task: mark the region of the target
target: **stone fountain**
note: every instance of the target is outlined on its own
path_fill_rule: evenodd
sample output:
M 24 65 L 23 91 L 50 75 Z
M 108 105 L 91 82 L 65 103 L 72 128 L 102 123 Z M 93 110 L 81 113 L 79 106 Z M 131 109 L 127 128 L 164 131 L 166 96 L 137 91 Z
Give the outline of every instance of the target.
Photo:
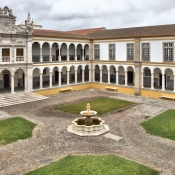
M 75 134 L 81 136 L 96 136 L 104 133 L 108 131 L 109 131 L 109 129 L 108 125 L 106 125 L 104 120 L 101 120 L 101 119 L 97 117 L 92 117 L 97 114 L 97 112 L 89 109 L 91 108 L 89 102 L 86 107 L 88 109 L 79 113 L 84 116 L 86 117 L 84 117 L 76 118 L 73 122 L 72 120 L 72 125 L 69 125 L 67 131 Z

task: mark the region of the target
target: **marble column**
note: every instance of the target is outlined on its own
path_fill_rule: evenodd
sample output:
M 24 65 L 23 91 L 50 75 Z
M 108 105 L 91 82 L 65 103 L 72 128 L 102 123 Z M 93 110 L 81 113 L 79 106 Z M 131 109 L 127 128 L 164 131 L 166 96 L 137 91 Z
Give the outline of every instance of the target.
M 40 73 L 40 89 L 44 88 L 43 87 L 43 76 L 42 75 L 44 74 Z
M 12 94 L 15 93 L 14 88 L 14 75 L 11 75 L 11 92 Z
M 141 72 L 141 88 L 144 88 L 144 72 Z
M 151 73 L 151 89 L 154 89 L 154 73 Z
M 75 85 L 77 82 L 77 70 L 75 70 Z
M 61 71 L 59 71 L 59 86 L 61 86 Z
M 128 80 L 127 71 L 125 71 L 125 86 L 129 85 L 128 84 Z
M 52 62 L 52 48 L 50 48 L 50 52 L 49 61 Z
M 173 92 L 175 92 L 175 74 L 174 77 L 174 88 Z
M 69 85 L 69 71 L 67 71 L 67 85 Z
M 82 69 L 82 83 L 84 83 L 84 69 Z
M 40 62 L 43 62 L 42 49 L 41 47 L 40 50 Z
M 165 91 L 165 74 L 162 74 L 162 91 Z
M 84 49 L 82 49 L 82 60 L 84 60 Z
M 91 82 L 91 69 L 89 69 L 89 82 Z
M 77 49 L 75 49 L 75 61 L 77 61 Z
M 50 77 L 49 80 L 49 87 L 52 88 L 52 72 L 49 72 Z
M 59 54 L 58 58 L 60 59 L 57 60 L 61 61 L 61 48 L 59 48 Z
M 110 70 L 108 70 L 108 84 L 110 84 Z
M 118 85 L 118 71 L 116 71 L 116 85 Z
M 67 50 L 67 61 L 69 61 L 69 47 Z
M 102 83 L 102 69 L 100 69 L 100 83 Z

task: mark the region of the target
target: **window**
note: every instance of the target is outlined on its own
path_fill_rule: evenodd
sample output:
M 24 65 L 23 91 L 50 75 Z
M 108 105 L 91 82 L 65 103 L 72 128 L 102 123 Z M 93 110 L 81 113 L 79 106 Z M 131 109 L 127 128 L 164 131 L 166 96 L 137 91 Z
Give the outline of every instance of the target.
M 142 61 L 149 61 L 150 59 L 150 52 L 149 43 L 142 43 Z
M 100 59 L 100 49 L 99 45 L 94 45 L 94 59 Z
M 2 62 L 10 62 L 10 49 L 8 48 L 2 48 Z
M 145 71 L 145 76 L 151 76 L 151 72 L 150 69 L 145 69 L 144 73 Z
M 127 60 L 134 60 L 134 45 L 132 42 L 131 44 L 127 44 Z
M 163 49 L 164 61 L 171 62 L 173 61 L 173 43 L 163 43 Z
M 16 53 L 17 58 L 19 55 L 19 57 L 22 56 L 23 58 L 23 49 L 21 48 L 17 48 Z
M 109 44 L 109 60 L 115 60 L 115 44 Z

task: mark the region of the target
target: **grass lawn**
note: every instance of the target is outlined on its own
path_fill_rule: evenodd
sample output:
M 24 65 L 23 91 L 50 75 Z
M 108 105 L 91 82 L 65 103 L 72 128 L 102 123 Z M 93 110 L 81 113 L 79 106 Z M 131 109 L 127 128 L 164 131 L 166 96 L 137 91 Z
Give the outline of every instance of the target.
M 56 109 L 60 110 L 64 112 L 75 114 L 80 114 L 80 111 L 86 110 L 86 107 L 87 103 L 90 103 L 91 107 L 91 110 L 96 110 L 98 115 L 102 115 L 102 114 L 128 106 L 134 104 L 134 103 L 127 101 L 116 99 L 104 97 L 99 97 L 101 98 L 98 98 L 86 101 L 73 104 L 56 108 Z
M 50 164 L 46 166 L 33 171 L 26 174 L 24 175 L 159 175 L 159 172 L 154 170 L 150 168 L 137 163 L 117 156 L 111 155 L 109 156 L 69 156 L 58 161 Z
M 149 120 L 142 123 L 141 122 L 141 126 L 145 129 L 147 133 L 158 136 L 169 139 L 174 140 L 175 140 L 175 110 L 168 110 L 163 113 Z
M 16 117 L 7 119 L 3 120 L 0 120 L 0 145 L 4 145 L 9 143 L 28 138 L 32 136 L 32 132 L 36 124 L 32 123 L 29 121 L 19 117 Z

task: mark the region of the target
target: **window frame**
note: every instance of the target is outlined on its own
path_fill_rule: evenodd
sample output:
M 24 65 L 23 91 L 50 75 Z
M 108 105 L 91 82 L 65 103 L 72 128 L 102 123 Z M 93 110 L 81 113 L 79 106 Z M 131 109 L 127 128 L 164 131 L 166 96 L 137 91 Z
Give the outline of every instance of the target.
M 100 44 L 94 44 L 94 60 L 100 60 Z M 98 49 L 98 59 L 96 56 L 96 52 Z M 98 48 L 95 48 L 95 46 L 98 46 Z
M 116 44 L 114 43 L 109 43 L 108 46 L 108 54 L 109 60 L 116 60 Z M 111 59 L 110 54 L 110 50 L 111 50 L 115 51 L 111 53 L 115 53 L 114 54 L 114 57 L 111 57 L 114 59 Z M 110 45 L 114 45 L 114 47 L 110 47 Z M 113 54 L 112 54 L 112 55 L 113 55 Z
M 142 49 L 141 55 L 142 61 L 144 61 L 149 62 L 150 60 L 150 43 L 148 42 L 144 42 L 142 43 L 141 44 L 141 51 Z M 147 61 L 146 59 L 143 59 L 143 55 L 144 57 L 143 53 L 143 49 L 148 49 L 148 54 L 149 52 L 148 57 Z M 144 48 L 143 44 L 148 44 L 148 46 L 145 46 Z
M 163 62 L 174 62 L 174 42 L 172 41 L 170 42 L 164 42 L 162 43 L 163 47 Z M 172 49 L 172 60 L 165 60 L 165 49 Z M 164 46 L 164 44 L 172 44 L 172 46 Z
M 135 53 L 134 55 L 134 50 L 135 46 L 134 43 L 126 43 L 126 51 L 127 57 L 127 61 L 134 61 Z M 133 50 L 133 59 L 128 59 L 128 55 L 129 57 L 128 52 L 129 48 L 131 50 Z M 133 45 L 133 47 L 128 47 L 128 45 Z M 130 54 L 130 56 L 131 56 L 131 55 Z

